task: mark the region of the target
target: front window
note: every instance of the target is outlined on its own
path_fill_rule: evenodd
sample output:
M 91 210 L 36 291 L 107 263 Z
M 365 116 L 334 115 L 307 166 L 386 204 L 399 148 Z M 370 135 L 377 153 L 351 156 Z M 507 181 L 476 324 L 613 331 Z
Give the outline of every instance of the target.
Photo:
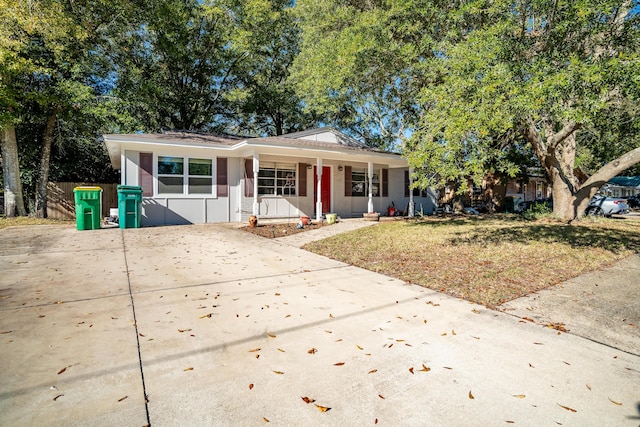
M 180 157 L 160 156 L 158 158 L 158 194 L 182 194 L 184 185 L 184 159 Z
M 212 192 L 213 181 L 212 168 L 212 159 L 189 159 L 189 181 L 188 194 L 211 194 Z
M 213 179 L 214 171 L 212 159 L 187 158 L 172 156 L 158 156 L 157 163 L 158 185 L 158 194 L 202 194 L 213 195 Z
M 351 175 L 351 184 L 352 188 L 351 195 L 356 197 L 359 196 L 368 197 L 368 192 L 369 182 L 366 169 L 361 169 L 353 168 Z M 379 195 L 379 177 L 377 173 L 374 173 L 373 176 L 371 188 L 372 190 L 372 194 L 374 197 Z
M 264 162 L 260 162 L 260 169 L 258 175 L 258 195 L 277 195 L 292 196 L 296 195 L 296 164 L 285 164 Z

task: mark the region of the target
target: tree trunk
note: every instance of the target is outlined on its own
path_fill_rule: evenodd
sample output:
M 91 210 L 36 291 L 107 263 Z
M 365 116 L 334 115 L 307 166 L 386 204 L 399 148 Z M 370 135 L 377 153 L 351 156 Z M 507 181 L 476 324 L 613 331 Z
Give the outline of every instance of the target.
M 19 162 L 17 142 L 14 124 L 8 124 L 1 130 L 0 139 L 0 145 L 2 157 L 3 171 L 4 195 L 4 209 L 5 217 L 26 216 L 26 212 L 25 208 L 19 171 Z
M 40 162 L 40 166 L 38 176 L 38 180 L 36 184 L 36 216 L 40 218 L 47 218 L 47 204 L 48 182 L 50 163 L 51 151 L 54 135 L 55 125 L 57 117 L 57 111 L 54 111 L 48 118 L 43 137 L 43 143 Z
M 574 172 L 576 149 L 575 132 L 572 132 L 562 140 L 548 156 L 547 161 L 552 186 L 553 206 L 553 211 L 554 215 L 569 222 L 577 216 L 575 201 L 575 195 L 579 187 L 579 183 L 575 177 Z

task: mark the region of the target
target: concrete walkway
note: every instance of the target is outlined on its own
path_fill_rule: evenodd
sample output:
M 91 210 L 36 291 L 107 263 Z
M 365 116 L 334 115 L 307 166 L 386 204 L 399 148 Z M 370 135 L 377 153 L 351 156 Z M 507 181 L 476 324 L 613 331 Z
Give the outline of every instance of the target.
M 71 225 L 0 229 L 0 425 L 142 426 L 275 425 L 515 425 L 637 426 L 640 422 L 640 356 L 570 333 L 559 332 L 505 313 L 495 311 L 303 251 L 291 241 L 269 240 L 217 225 L 76 231 Z

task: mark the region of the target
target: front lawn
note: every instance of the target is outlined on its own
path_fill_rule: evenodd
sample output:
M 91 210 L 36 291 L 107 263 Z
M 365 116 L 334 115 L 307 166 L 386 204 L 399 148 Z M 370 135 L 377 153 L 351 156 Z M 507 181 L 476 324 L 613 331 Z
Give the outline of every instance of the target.
M 517 216 L 496 215 L 491 217 L 428 218 L 420 221 L 383 223 L 307 244 L 304 249 L 350 264 L 381 273 L 490 307 L 548 287 L 587 272 L 611 265 L 616 261 L 640 251 L 640 221 L 625 219 L 587 220 L 571 225 L 553 221 L 525 221 Z

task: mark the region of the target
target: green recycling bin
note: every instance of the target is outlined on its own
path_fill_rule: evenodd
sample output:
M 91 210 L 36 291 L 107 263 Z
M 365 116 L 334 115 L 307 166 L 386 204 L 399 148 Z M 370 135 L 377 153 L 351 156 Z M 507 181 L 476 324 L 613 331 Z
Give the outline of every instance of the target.
M 136 186 L 118 185 L 117 189 L 118 197 L 118 216 L 119 226 L 121 229 L 128 228 L 141 228 L 142 195 L 143 191 L 141 186 Z
M 75 209 L 77 230 L 87 230 L 100 229 L 101 219 L 101 208 L 102 188 L 94 186 L 79 186 L 74 188 Z

